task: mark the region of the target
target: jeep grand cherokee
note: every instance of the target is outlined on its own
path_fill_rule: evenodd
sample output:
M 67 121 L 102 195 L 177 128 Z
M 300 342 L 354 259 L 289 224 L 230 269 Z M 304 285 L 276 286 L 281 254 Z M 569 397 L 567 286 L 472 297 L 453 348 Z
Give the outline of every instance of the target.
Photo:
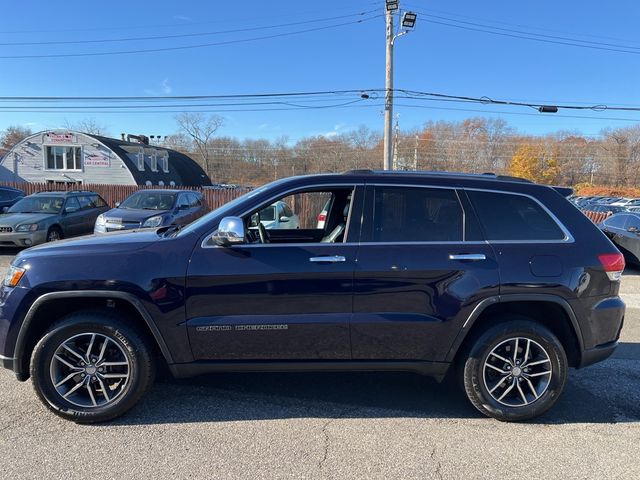
M 55 414 L 79 422 L 98 422 L 118 417 L 134 405 L 151 385 L 160 361 L 178 378 L 223 371 L 378 370 L 412 371 L 442 379 L 448 374 L 457 377 L 472 404 L 483 414 L 502 420 L 523 420 L 542 414 L 556 402 L 566 383 L 568 367 L 579 368 L 607 358 L 617 346 L 625 309 L 617 293 L 625 259 L 595 225 L 564 198 L 569 192 L 507 176 L 358 171 L 283 179 L 253 191 L 225 205 L 184 228 L 175 227 L 111 233 L 27 249 L 14 258 L 0 295 L 0 352 L 2 363 L 23 381 L 31 377 L 37 395 Z M 299 228 L 266 230 L 260 221 L 251 229 L 252 216 L 277 201 L 285 201 L 299 218 Z M 320 229 L 316 218 L 326 205 L 326 218 Z

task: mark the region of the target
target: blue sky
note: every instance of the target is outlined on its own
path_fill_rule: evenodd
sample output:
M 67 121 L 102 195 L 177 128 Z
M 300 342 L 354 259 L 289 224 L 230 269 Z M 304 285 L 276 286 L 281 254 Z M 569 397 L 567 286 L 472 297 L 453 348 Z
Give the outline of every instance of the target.
M 93 40 L 215 32 L 288 24 L 281 28 L 184 38 L 73 45 L 0 45 L 0 57 L 151 49 L 244 39 L 369 19 L 361 23 L 257 41 L 153 53 L 100 56 L 48 58 L 0 58 L 0 96 L 82 96 L 215 95 L 384 88 L 384 18 L 372 18 L 383 12 L 383 0 L 336 0 L 310 1 L 278 0 L 192 1 L 127 1 L 91 2 L 71 0 L 56 4 L 25 0 L 3 4 L 0 43 Z M 401 7 L 419 12 L 417 29 L 397 41 L 395 52 L 395 88 L 536 102 L 640 105 L 640 55 L 539 42 L 459 28 L 485 25 L 555 37 L 576 38 L 597 44 L 640 46 L 637 21 L 640 16 L 640 3 L 632 0 L 609 2 L 586 0 L 496 0 L 488 1 L 402 0 Z M 429 120 L 460 120 L 473 116 L 500 117 L 523 133 L 541 134 L 564 129 L 594 135 L 608 127 L 628 126 L 634 123 L 611 118 L 640 119 L 640 113 L 562 111 L 557 114 L 540 114 L 530 108 L 397 100 L 401 129 L 419 127 Z M 218 112 L 226 119 L 220 135 L 274 139 L 283 135 L 292 140 L 309 135 L 333 135 L 365 125 L 375 130 L 382 130 L 382 108 L 379 100 L 371 99 L 343 108 L 250 112 Z M 39 131 L 90 117 L 105 125 L 115 137 L 121 132 L 167 135 L 177 130 L 173 113 L 0 113 L 0 129 L 18 123 Z M 444 18 L 456 20 L 456 27 L 432 23 Z M 350 95 L 331 104 L 358 99 Z M 457 111 L 450 108 L 479 110 L 483 112 Z M 566 118 L 561 115 L 577 115 L 589 118 Z M 314 20 L 341 17 L 321 22 Z M 354 14 L 368 12 L 363 18 Z

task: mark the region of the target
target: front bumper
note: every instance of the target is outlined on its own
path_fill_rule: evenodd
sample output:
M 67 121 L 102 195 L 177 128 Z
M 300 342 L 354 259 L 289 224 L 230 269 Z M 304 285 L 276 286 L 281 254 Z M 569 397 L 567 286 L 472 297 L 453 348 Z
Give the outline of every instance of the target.
M 15 359 L 10 357 L 7 357 L 0 355 L 0 360 L 1 364 L 5 369 L 14 370 L 14 367 Z
M 118 231 L 138 229 L 141 228 L 141 223 L 125 223 L 127 224 L 111 223 L 108 222 L 104 225 L 96 225 L 94 228 L 94 234 L 98 234 L 111 232 Z
M 0 233 L 0 247 L 28 247 L 46 242 L 46 230 L 39 230 L 34 232 L 22 232 Z

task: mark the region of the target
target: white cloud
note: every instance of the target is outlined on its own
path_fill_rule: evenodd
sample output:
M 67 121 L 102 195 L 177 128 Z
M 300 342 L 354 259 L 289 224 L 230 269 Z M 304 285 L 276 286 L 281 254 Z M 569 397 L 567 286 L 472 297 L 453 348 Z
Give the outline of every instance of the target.
M 334 126 L 333 130 L 329 131 L 330 132 L 321 133 L 320 136 L 323 136 L 327 138 L 332 138 L 337 136 L 347 127 L 347 123 L 339 123 Z
M 169 82 L 168 78 L 165 78 L 162 83 L 162 90 L 164 94 L 168 95 L 172 92 L 172 88 L 169 84 Z
M 183 21 L 191 21 L 192 19 L 191 17 L 183 15 L 175 15 L 174 14 L 173 19 Z
M 169 95 L 173 91 L 168 78 L 166 78 L 160 83 L 159 88 L 147 88 L 142 91 L 146 94 L 150 96 Z

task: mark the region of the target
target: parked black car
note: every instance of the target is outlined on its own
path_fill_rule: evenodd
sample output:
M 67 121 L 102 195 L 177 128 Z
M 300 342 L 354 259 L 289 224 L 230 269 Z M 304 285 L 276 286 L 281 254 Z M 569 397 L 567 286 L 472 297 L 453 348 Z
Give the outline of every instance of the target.
M 624 255 L 628 262 L 640 267 L 640 213 L 628 212 L 630 213 L 619 213 L 605 219 L 599 226 L 603 231 L 616 245 Z
M 443 379 L 447 373 L 458 378 L 472 404 L 483 414 L 502 420 L 521 420 L 541 415 L 557 401 L 565 386 L 569 366 L 579 368 L 607 358 L 616 348 L 626 307 L 618 295 L 624 258 L 608 238 L 565 198 L 571 189 L 556 189 L 507 176 L 357 171 L 344 174 L 315 175 L 279 180 L 240 197 L 183 228 L 168 227 L 89 237 L 28 249 L 15 257 L 0 292 L 0 357 L 5 367 L 13 370 L 20 381 L 31 377 L 38 397 L 57 415 L 80 422 L 104 421 L 122 414 L 136 403 L 152 383 L 160 361 L 178 378 L 221 371 L 407 370 Z M 259 222 L 255 231 L 249 228 L 252 216 L 277 201 L 285 201 L 304 228 L 268 230 Z M 317 228 L 317 216 L 327 206 L 323 228 Z
M 172 225 L 185 225 L 205 214 L 209 210 L 201 193 L 187 190 L 175 190 L 161 189 L 159 190 L 142 190 L 134 193 L 113 209 L 99 216 L 95 221 L 94 233 L 101 233 L 139 228 L 154 228 Z
M 17 201 L 25 196 L 25 192 L 19 189 L 4 186 L 0 186 L 0 212 L 3 212 L 6 208 L 10 207 L 17 202 Z

